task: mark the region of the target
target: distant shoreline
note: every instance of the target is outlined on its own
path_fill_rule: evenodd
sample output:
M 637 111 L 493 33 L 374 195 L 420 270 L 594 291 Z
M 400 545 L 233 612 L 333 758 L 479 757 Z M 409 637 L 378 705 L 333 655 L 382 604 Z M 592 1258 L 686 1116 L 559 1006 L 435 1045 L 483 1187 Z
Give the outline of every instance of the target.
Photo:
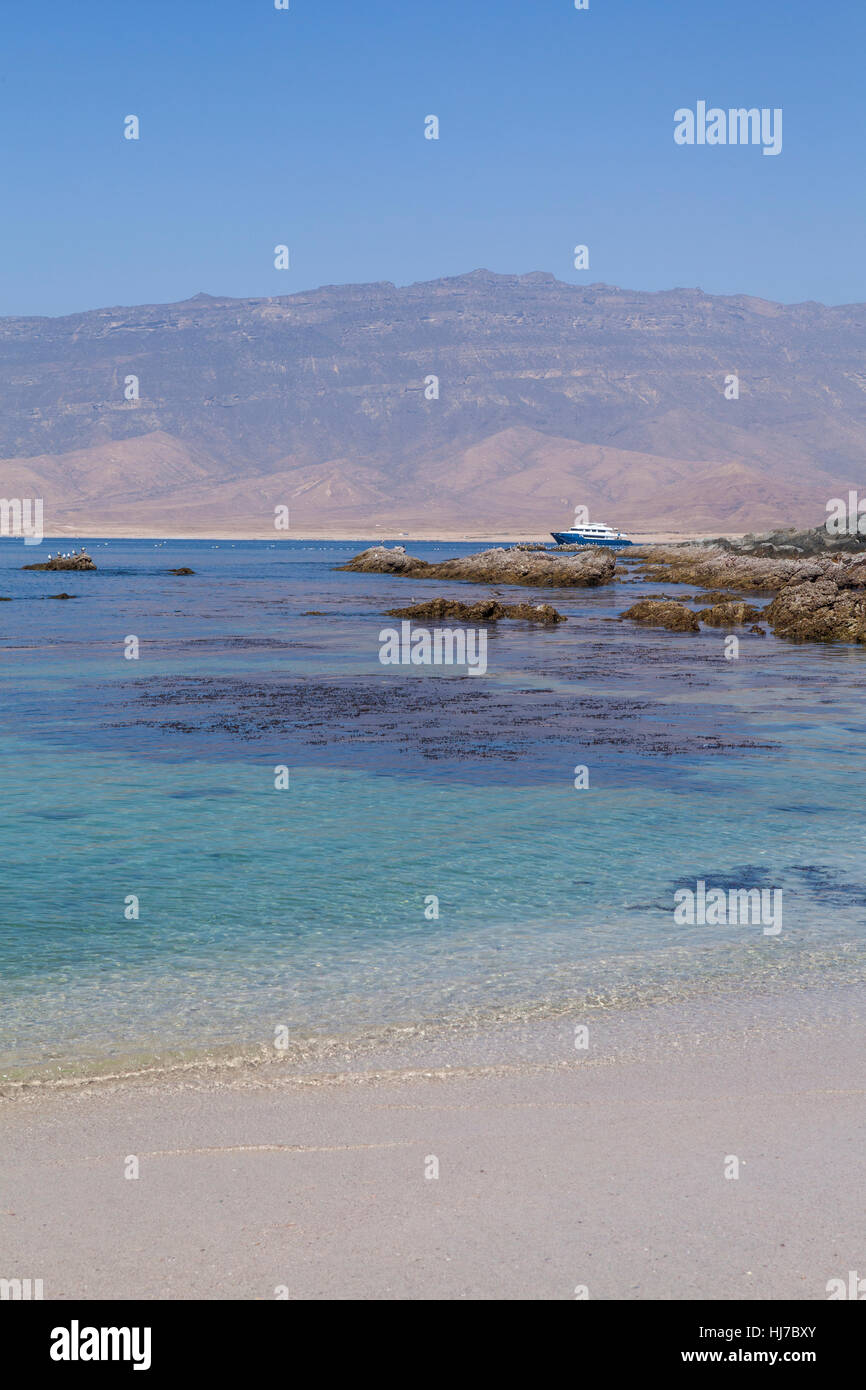
M 215 533 L 205 532 L 145 532 L 133 529 L 108 531 L 96 528 L 45 535 L 42 544 L 59 543 L 68 544 L 75 541 L 99 540 L 184 541 L 254 541 L 278 544 L 295 541 L 325 541 L 337 543 L 360 543 L 382 540 L 389 544 L 433 543 L 437 542 L 492 545 L 497 543 L 516 544 L 526 542 L 553 542 L 551 532 L 500 532 L 488 531 L 473 533 L 456 531 L 416 532 L 408 534 L 371 528 L 354 534 L 333 531 L 277 533 L 263 534 L 240 530 Z M 684 543 L 724 538 L 733 540 L 742 537 L 743 532 L 697 531 L 672 531 L 630 532 L 626 531 L 636 545 Z M 0 537 L 4 539 L 20 542 L 19 537 Z

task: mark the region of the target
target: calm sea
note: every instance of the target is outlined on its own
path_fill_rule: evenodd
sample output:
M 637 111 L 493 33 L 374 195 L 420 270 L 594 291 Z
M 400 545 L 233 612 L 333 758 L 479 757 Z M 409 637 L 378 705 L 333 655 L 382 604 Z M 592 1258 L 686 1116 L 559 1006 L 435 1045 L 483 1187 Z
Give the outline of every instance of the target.
M 638 595 L 660 590 L 631 578 L 596 591 L 537 592 L 570 618 L 555 630 L 508 622 L 490 628 L 486 675 L 458 668 L 384 667 L 377 659 L 385 609 L 429 596 L 488 597 L 489 587 L 334 572 L 363 542 L 86 541 L 98 573 L 22 573 L 59 545 L 0 540 L 0 654 L 0 1074 L 74 1075 L 166 1057 L 270 1047 L 280 1026 L 292 1043 L 399 1028 L 754 988 L 765 990 L 864 978 L 866 907 L 862 802 L 866 650 L 786 643 L 742 633 L 739 660 L 726 660 L 723 631 L 671 635 L 614 621 Z M 782 890 L 782 932 L 767 936 L 759 925 L 677 925 L 673 893 L 703 880 L 708 887 Z M 405 541 L 411 552 L 435 560 L 480 547 Z M 139 659 L 124 657 L 128 637 L 138 638 Z M 288 768 L 288 788 L 275 787 L 276 768 Z

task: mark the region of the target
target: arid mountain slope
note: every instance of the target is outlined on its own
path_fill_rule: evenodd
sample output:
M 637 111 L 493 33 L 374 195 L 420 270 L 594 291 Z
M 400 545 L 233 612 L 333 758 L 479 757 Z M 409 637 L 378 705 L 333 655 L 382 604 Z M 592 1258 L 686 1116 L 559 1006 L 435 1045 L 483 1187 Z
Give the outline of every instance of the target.
M 48 530 L 226 533 L 235 530 L 273 536 L 273 507 L 287 503 L 297 533 L 543 531 L 568 524 L 575 505 L 587 505 L 593 518 L 641 530 L 740 530 L 821 521 L 827 499 L 858 483 L 866 453 L 866 306 L 776 305 L 744 296 L 715 298 L 695 289 L 652 294 L 564 284 L 545 274 L 503 276 L 482 272 L 403 288 L 382 284 L 329 287 L 279 299 L 233 300 L 200 295 L 181 304 L 100 310 L 59 319 L 0 319 L 0 491 L 6 496 L 43 496 Z M 739 374 L 739 400 L 724 398 L 727 374 Z M 125 399 L 127 378 L 138 378 L 139 400 Z M 439 399 L 428 399 L 424 384 L 437 376 Z

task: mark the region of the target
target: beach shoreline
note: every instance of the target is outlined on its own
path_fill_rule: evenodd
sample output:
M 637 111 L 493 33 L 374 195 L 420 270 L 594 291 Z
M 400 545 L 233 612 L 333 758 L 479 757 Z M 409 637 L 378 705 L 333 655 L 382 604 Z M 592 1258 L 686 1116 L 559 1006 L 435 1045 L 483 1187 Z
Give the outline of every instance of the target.
M 258 541 L 272 543 L 318 541 L 360 543 L 384 539 L 390 545 L 417 542 L 479 545 L 533 543 L 554 544 L 551 532 L 492 530 L 477 532 L 421 529 L 406 533 L 374 527 L 352 531 L 330 527 L 319 530 L 280 532 L 260 528 L 255 530 L 229 528 L 221 530 L 205 529 L 193 531 L 155 531 L 119 527 L 105 528 L 97 525 L 93 528 L 85 526 L 76 528 L 64 527 L 44 536 L 42 545 L 53 541 L 67 543 L 79 539 L 163 541 Z M 635 546 L 698 542 L 715 539 L 739 539 L 743 532 L 704 531 L 655 531 L 647 532 L 628 532 Z
M 711 631 L 685 654 L 665 634 L 614 628 L 616 592 L 576 600 L 565 632 L 501 632 L 501 667 L 489 701 L 442 706 L 438 687 L 389 688 L 351 741 L 367 684 L 354 631 L 378 633 L 380 607 L 402 599 L 399 580 L 352 580 L 326 546 L 300 556 L 292 599 L 305 623 L 328 605 L 336 622 L 300 630 L 297 663 L 274 678 L 289 713 L 272 710 L 273 672 L 284 659 L 286 554 L 215 544 L 178 599 L 148 544 L 130 582 L 122 544 L 105 570 L 106 592 L 157 638 L 144 656 L 170 662 L 129 671 L 104 652 L 101 607 L 21 612 L 17 641 L 68 642 L 67 612 L 80 613 L 79 648 L 94 665 L 21 663 L 31 722 L 4 751 L 7 816 L 23 825 L 9 862 L 10 920 L 27 921 L 5 1020 L 19 1060 L 44 1056 L 57 1074 L 0 1089 L 0 1279 L 42 1279 L 45 1299 L 575 1299 L 815 1299 L 863 1263 L 864 977 L 860 948 L 862 885 L 856 851 L 839 829 L 858 809 L 841 777 L 862 707 L 858 655 L 757 645 L 731 664 Z M 790 936 L 681 930 L 670 911 L 678 885 L 701 882 L 784 892 Z M 57 729 L 63 736 L 65 778 L 91 790 L 84 808 L 56 804 Z M 334 1030 L 305 1051 L 274 1055 L 275 1024 L 301 1045 L 310 1029 Z M 592 768 L 593 801 L 573 798 L 576 757 Z M 273 772 L 285 760 L 292 770 L 292 798 L 276 802 Z M 438 930 L 423 912 L 428 887 L 445 908 Z M 333 677 L 334 654 L 356 661 L 361 677 Z M 143 893 L 141 926 L 123 912 L 127 892 Z M 218 1044 L 205 1060 L 179 1051 L 209 1037 Z M 263 560 L 272 564 L 261 591 L 244 588 Z M 7 558 L 10 592 L 32 585 Z M 71 718 L 58 723 L 54 707 L 66 696 Z
M 748 995 L 622 1011 L 590 1020 L 587 1047 L 579 1050 L 574 1016 L 522 1025 L 443 1061 L 416 1038 L 413 1058 L 397 1048 L 330 1071 L 302 1075 L 274 1066 L 96 1083 L 59 1090 L 29 1089 L 4 1102 L 0 1156 L 4 1276 L 43 1277 L 46 1299 L 574 1298 L 583 1285 L 592 1299 L 826 1299 L 826 1282 L 862 1264 L 866 1229 L 860 1200 L 864 1163 L 860 1137 L 866 1116 L 864 986 Z

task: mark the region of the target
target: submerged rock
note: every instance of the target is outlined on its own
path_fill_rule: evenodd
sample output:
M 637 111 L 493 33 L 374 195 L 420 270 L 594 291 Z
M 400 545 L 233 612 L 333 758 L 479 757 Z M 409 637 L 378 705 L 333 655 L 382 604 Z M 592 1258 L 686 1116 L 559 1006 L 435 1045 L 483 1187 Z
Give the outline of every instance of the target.
M 342 571 L 404 575 L 409 577 L 548 587 L 594 587 L 612 582 L 615 568 L 615 557 L 608 551 L 596 547 L 566 554 L 549 552 L 496 548 L 475 554 L 432 564 L 397 550 L 376 546 L 363 551 L 338 569 Z
M 454 600 L 438 598 L 426 602 L 420 602 L 405 608 L 387 610 L 387 616 L 410 619 L 453 620 L 470 623 L 485 623 L 507 618 L 549 625 L 564 622 L 568 619 L 549 604 L 534 605 L 526 603 L 506 606 L 494 599 L 483 600 L 471 605 Z
M 742 595 L 735 593 L 730 593 L 723 590 L 711 590 L 695 594 L 692 601 L 711 607 L 726 603 L 737 603 L 742 602 Z M 681 601 L 688 602 L 684 597 Z
M 184 576 L 193 575 L 196 573 L 193 569 L 186 567 L 181 567 L 177 568 L 171 569 L 168 572 L 173 575 L 178 576 Z
M 677 602 L 686 604 L 697 600 L 691 596 L 682 594 L 672 595 L 665 593 L 659 593 L 657 594 L 643 594 L 641 601 L 666 602 Z M 703 598 L 708 597 L 704 594 Z
M 58 594 L 43 596 L 47 599 L 52 600 L 69 600 L 76 597 L 65 592 L 62 592 Z
M 697 616 L 681 603 L 674 600 L 658 600 L 644 599 L 639 601 L 620 616 L 645 625 L 662 627 L 672 631 L 695 632 L 701 631 Z
M 22 566 L 23 570 L 46 571 L 71 570 L 79 571 L 86 570 L 96 570 L 96 565 L 86 551 L 82 550 L 72 555 L 50 557 L 48 561 L 29 565 Z

